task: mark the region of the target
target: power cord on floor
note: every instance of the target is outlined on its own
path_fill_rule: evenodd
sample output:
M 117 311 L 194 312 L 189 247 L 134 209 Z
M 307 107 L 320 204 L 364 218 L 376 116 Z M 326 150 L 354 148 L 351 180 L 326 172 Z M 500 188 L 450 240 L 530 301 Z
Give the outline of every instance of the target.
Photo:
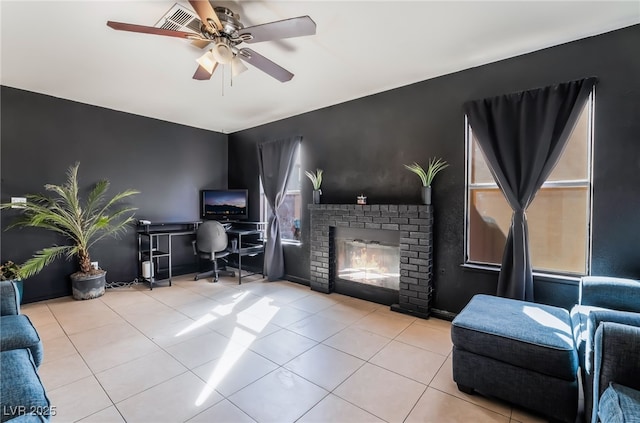
M 105 284 L 105 288 L 108 289 L 125 288 L 140 284 L 138 278 L 134 278 L 132 281 L 128 282 L 123 282 L 119 281 L 107 283 Z

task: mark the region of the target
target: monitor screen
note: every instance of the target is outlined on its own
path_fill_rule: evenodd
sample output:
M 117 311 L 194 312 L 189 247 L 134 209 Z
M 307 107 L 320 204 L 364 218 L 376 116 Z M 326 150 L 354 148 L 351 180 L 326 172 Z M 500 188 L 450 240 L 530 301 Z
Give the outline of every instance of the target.
M 236 189 L 232 190 L 201 190 L 201 219 L 215 219 L 219 220 L 232 219 L 248 219 L 248 191 L 241 189 Z

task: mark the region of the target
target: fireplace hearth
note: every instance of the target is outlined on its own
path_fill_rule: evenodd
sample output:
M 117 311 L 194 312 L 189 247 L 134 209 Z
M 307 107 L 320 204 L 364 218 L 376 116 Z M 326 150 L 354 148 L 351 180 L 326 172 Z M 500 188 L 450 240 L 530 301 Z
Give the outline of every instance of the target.
M 391 306 L 392 310 L 425 318 L 429 317 L 432 292 L 432 223 L 432 205 L 362 205 L 310 204 L 311 220 L 311 250 L 310 281 L 311 289 L 326 293 L 337 292 Z

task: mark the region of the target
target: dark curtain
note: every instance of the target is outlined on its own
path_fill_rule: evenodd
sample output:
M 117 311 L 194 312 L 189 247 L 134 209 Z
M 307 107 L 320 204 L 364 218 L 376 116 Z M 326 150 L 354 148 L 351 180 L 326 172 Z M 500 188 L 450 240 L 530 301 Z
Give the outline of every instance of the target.
M 279 280 L 285 275 L 283 247 L 281 243 L 278 210 L 284 199 L 289 178 L 295 161 L 294 157 L 296 150 L 302 138 L 297 136 L 287 139 L 282 139 L 263 143 L 258 145 L 258 155 L 259 169 L 265 196 L 272 213 L 267 226 L 267 241 L 264 254 L 264 270 L 269 281 Z
M 469 102 L 463 106 L 469 122 L 496 182 L 513 211 L 512 221 L 505 247 L 498 282 L 497 295 L 510 298 L 533 301 L 533 280 L 528 241 L 526 210 L 558 161 L 583 107 L 595 83 L 595 77 L 538 89 Z

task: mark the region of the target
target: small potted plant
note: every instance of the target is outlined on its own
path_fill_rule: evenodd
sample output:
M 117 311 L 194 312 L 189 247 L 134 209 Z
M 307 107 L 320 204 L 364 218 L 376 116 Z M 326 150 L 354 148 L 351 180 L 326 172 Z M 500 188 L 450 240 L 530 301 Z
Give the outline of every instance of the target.
M 0 266 L 0 280 L 5 281 L 11 281 L 15 284 L 18 291 L 19 301 L 22 302 L 23 292 L 23 284 L 21 272 L 21 267 L 17 264 L 12 261 L 8 261 L 1 265 Z
M 320 189 L 322 181 L 323 169 L 316 169 L 315 174 L 309 171 L 305 171 L 305 174 L 311 181 L 314 189 L 313 194 L 313 204 L 320 204 L 320 197 L 322 193 L 321 189 Z
M 68 245 L 56 245 L 44 248 L 36 252 L 33 257 L 21 265 L 20 275 L 25 278 L 36 274 L 58 257 L 76 258 L 80 269 L 70 276 L 74 299 L 88 299 L 100 297 L 105 293 L 106 271 L 92 268 L 89 250 L 95 243 L 108 236 L 116 237 L 127 230 L 128 226 L 133 220 L 133 212 L 136 208 L 118 204 L 124 199 L 139 192 L 135 190 L 126 190 L 109 199 L 105 199 L 110 183 L 106 180 L 98 181 L 83 201 L 79 194 L 78 174 L 79 162 L 68 169 L 66 183 L 62 185 L 47 184 L 44 189 L 53 194 L 49 196 L 42 194 L 26 195 L 27 202 L 20 204 L 20 216 L 8 227 L 35 227 L 50 230 L 65 237 L 68 241 Z M 12 203 L 0 204 L 1 209 L 12 208 Z
M 430 158 L 428 167 L 426 171 L 419 164 L 415 162 L 411 165 L 403 165 L 409 170 L 415 173 L 420 177 L 422 184 L 422 198 L 423 204 L 431 204 L 431 192 L 432 190 L 431 185 L 436 174 L 448 167 L 448 163 L 440 158 Z

